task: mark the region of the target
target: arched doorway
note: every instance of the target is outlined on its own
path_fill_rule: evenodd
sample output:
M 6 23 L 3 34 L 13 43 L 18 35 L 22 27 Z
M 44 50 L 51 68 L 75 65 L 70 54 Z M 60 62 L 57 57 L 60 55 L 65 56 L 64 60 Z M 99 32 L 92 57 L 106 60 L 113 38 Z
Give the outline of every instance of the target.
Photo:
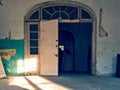
M 73 67 L 71 70 L 62 70 L 65 71 L 79 72 L 82 73 L 90 73 L 91 71 L 91 53 L 92 37 L 92 23 L 88 22 L 83 23 L 79 22 L 73 23 L 65 23 L 61 22 L 63 23 L 59 23 L 59 45 L 63 47 L 60 47 L 64 49 L 64 51 L 62 53 L 64 52 L 64 58 L 61 59 L 63 59 L 63 63 L 66 63 L 66 66 L 72 65 L 70 66 Z M 65 49 L 67 48 L 70 50 L 67 50 L 71 53 L 70 54 L 66 54 Z M 61 28 L 63 28 L 63 33 L 61 29 Z M 64 68 L 66 67 L 63 64 Z M 66 59 L 69 58 L 68 60 Z
M 62 72 L 73 72 L 74 70 L 74 39 L 73 35 L 69 32 L 65 30 L 59 30 L 59 71 Z
M 87 66 L 90 66 L 90 69 L 92 74 L 96 74 L 96 39 L 96 17 L 92 9 L 89 7 L 81 3 L 75 1 L 71 1 L 67 0 L 69 1 L 50 1 L 41 3 L 36 5 L 26 14 L 25 19 L 25 51 L 25 58 L 32 57 L 37 57 L 38 63 L 37 68 L 38 66 L 38 72 L 40 71 L 39 69 L 40 65 L 40 61 L 39 56 L 41 54 L 40 49 L 40 42 L 41 44 L 40 35 L 40 22 L 43 21 L 47 21 L 55 19 L 58 19 L 59 21 L 59 23 L 69 24 L 70 28 L 74 27 L 72 33 L 75 37 L 77 33 L 76 31 L 74 34 L 74 31 L 78 30 L 78 28 L 84 31 L 85 29 L 92 28 L 90 29 L 91 33 L 91 45 L 90 45 L 83 50 L 84 51 L 88 53 L 89 51 L 88 47 L 91 47 L 91 56 L 90 54 L 91 59 L 90 64 Z M 74 50 L 75 52 L 80 45 L 81 45 L 80 40 L 76 41 L 76 38 L 80 38 L 78 37 L 74 38 L 76 42 L 78 42 L 79 43 L 75 44 L 75 48 Z M 80 71 L 79 64 L 81 62 L 77 61 L 74 65 L 76 71 Z M 78 58 L 78 60 L 79 60 L 79 55 L 77 55 L 77 51 L 74 56 L 74 58 Z M 81 57 L 81 61 L 82 59 L 82 55 L 80 55 Z M 58 54 L 54 55 L 57 56 L 57 55 Z M 56 42 L 58 41 L 57 39 Z M 86 59 L 87 61 L 87 56 Z M 83 26 L 85 27 L 82 27 Z M 85 28 L 86 27 L 88 28 Z M 82 39 L 81 40 L 82 42 Z M 88 50 L 85 50 L 86 49 Z

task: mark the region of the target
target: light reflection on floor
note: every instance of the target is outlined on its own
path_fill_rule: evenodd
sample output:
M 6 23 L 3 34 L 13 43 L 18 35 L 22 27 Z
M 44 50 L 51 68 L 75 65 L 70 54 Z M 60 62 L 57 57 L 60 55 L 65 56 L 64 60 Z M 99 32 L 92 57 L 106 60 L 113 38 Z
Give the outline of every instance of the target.
M 12 85 L 27 89 L 28 90 L 71 90 L 67 88 L 52 82 L 53 81 L 50 81 L 40 76 L 24 76 L 26 77 L 22 76 L 12 76 L 14 77 L 10 77 L 9 80 L 9 85 L 12 86 Z
M 18 86 L 22 88 L 25 88 L 29 90 L 36 90 L 30 85 L 29 84 L 27 81 L 26 79 L 25 81 L 25 78 L 21 76 L 20 77 L 12 76 L 14 77 L 10 77 L 9 80 L 9 85 L 12 86 Z

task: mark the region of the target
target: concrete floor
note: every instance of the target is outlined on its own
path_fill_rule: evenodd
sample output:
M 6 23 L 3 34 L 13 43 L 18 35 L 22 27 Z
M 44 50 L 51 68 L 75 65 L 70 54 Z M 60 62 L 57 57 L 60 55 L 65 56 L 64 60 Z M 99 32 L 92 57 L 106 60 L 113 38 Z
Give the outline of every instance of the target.
M 85 74 L 63 74 L 58 77 L 54 77 L 38 76 L 11 76 L 7 78 L 9 79 L 0 79 L 0 90 L 120 90 L 120 78 L 113 77 L 97 76 L 93 76 Z

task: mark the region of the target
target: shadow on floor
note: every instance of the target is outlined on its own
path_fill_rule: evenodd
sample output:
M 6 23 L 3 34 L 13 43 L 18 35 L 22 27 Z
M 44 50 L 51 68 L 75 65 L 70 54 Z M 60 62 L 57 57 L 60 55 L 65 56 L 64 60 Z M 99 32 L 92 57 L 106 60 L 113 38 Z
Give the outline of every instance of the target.
M 29 84 L 30 85 L 36 90 L 43 90 L 41 89 L 34 83 L 28 79 L 29 78 L 24 77 L 25 79 Z
M 2 78 L 4 79 L 0 79 L 0 90 L 30 90 L 28 89 L 14 85 L 9 85 L 9 80 L 8 79 L 10 78 Z
M 57 77 L 50 77 L 46 76 L 43 78 L 50 80 L 50 81 L 62 86 L 68 88 L 68 90 L 119 90 L 120 86 L 120 79 L 115 77 L 98 76 L 94 76 L 87 74 L 77 74 L 79 73 L 75 74 L 71 73 L 66 74 L 68 73 L 64 73 L 59 76 Z

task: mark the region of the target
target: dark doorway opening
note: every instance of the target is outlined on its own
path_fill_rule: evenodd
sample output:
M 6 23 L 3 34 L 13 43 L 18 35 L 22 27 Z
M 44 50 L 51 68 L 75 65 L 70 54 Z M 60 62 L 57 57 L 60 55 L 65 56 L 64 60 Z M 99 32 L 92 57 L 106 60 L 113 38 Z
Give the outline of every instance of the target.
M 59 33 L 59 71 L 62 72 L 73 72 L 74 70 L 74 39 L 72 34 L 66 30 L 60 30 Z
M 66 72 L 83 73 L 91 73 L 91 57 L 92 47 L 91 49 L 92 43 L 92 23 L 88 23 L 89 22 L 85 23 L 59 23 L 59 72 Z

